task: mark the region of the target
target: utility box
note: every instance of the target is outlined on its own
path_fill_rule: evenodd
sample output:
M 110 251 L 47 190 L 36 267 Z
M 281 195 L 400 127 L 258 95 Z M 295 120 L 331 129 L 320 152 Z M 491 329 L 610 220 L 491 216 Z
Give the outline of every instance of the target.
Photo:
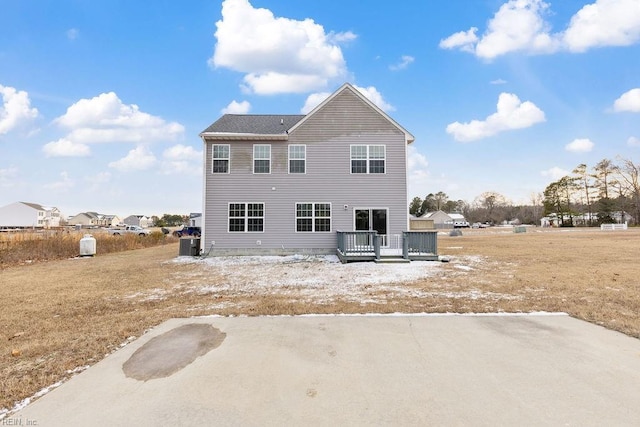
M 85 234 L 80 241 L 80 256 L 94 256 L 96 253 L 96 239 L 90 234 Z
M 200 238 L 180 238 L 179 256 L 198 256 L 200 249 Z

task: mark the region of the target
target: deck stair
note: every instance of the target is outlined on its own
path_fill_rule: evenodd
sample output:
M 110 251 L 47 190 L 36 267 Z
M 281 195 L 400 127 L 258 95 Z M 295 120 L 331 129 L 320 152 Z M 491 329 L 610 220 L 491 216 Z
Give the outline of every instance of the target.
M 401 256 L 393 255 L 380 255 L 382 256 L 378 259 L 374 259 L 375 264 L 376 263 L 385 264 L 404 264 L 409 263 L 412 261 L 410 259 L 406 259 Z

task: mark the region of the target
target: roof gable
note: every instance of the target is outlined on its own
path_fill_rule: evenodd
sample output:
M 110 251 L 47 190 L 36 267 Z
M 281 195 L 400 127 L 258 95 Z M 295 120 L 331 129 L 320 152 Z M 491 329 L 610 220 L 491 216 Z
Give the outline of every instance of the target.
M 415 140 L 414 136 L 401 126 L 381 109 L 371 101 L 357 89 L 349 83 L 346 83 L 338 89 L 310 112 L 301 120 L 296 123 L 288 132 L 292 133 L 301 126 L 317 112 L 330 103 L 340 94 L 347 90 L 351 92 L 362 101 L 375 111 L 405 135 L 406 142 L 411 143 Z

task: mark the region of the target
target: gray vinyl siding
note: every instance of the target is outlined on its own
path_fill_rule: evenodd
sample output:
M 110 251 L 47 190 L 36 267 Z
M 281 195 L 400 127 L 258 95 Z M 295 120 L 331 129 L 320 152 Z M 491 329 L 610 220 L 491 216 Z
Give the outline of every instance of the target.
M 310 116 L 290 134 L 287 141 L 219 141 L 205 143 L 205 192 L 203 248 L 207 250 L 214 240 L 216 249 L 247 249 L 247 253 L 273 249 L 282 251 L 311 250 L 322 252 L 334 252 L 337 244 L 336 230 L 348 231 L 354 229 L 354 208 L 388 208 L 388 235 L 399 234 L 407 229 L 406 160 L 406 145 L 405 134 L 386 118 L 346 89 Z M 228 233 L 228 203 L 246 203 L 265 203 L 264 233 Z M 295 206 L 297 202 L 331 203 L 331 233 L 296 233 Z M 351 174 L 350 149 L 351 144 L 386 145 L 385 174 Z M 212 144 L 227 144 L 231 145 L 230 156 L 230 174 L 212 174 Z M 253 144 L 271 144 L 271 174 L 253 174 Z M 306 144 L 306 174 L 288 174 L 288 147 L 292 144 Z

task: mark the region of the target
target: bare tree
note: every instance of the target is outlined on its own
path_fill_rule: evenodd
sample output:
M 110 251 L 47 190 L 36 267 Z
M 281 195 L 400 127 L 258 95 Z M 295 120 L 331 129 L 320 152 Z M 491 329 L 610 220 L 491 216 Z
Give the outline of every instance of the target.
M 593 177 L 587 173 L 587 164 L 580 164 L 572 172 L 575 176 L 576 181 L 579 185 L 582 194 L 580 195 L 584 197 L 582 205 L 586 203 L 588 217 L 587 225 L 591 225 L 592 219 L 592 194 L 593 184 L 591 178 Z
M 435 194 L 434 198 L 436 205 L 436 210 L 443 210 L 448 200 L 448 198 L 447 194 L 441 191 L 439 191 L 439 192 Z
M 609 198 L 609 188 L 612 183 L 613 185 L 613 176 L 616 171 L 615 164 L 611 160 L 607 159 L 603 159 L 594 166 L 594 177 L 596 181 L 596 186 L 600 193 L 600 198 Z
M 630 198 L 633 211 L 634 220 L 636 224 L 640 224 L 640 164 L 634 164 L 632 160 L 622 158 L 618 158 L 621 164 L 617 169 L 620 183 L 623 183 L 629 198 Z
M 539 220 L 542 216 L 542 210 L 544 197 L 542 193 L 531 193 L 530 198 L 532 209 L 532 214 L 535 221 Z
M 501 218 L 495 215 L 497 207 L 506 206 L 506 198 L 499 193 L 491 191 L 483 193 L 475 199 L 475 203 L 479 206 L 486 210 L 486 217 L 485 221 L 493 222 L 495 223 L 500 222 Z

